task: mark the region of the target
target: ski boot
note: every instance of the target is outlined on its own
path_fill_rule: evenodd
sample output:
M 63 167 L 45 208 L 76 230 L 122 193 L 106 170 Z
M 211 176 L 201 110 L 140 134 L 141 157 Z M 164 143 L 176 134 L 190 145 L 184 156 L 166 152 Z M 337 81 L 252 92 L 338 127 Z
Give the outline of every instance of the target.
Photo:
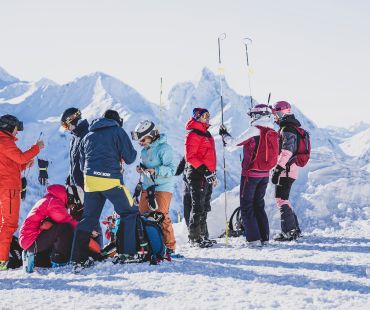
M 72 271 L 74 274 L 78 274 L 83 270 L 87 268 L 92 267 L 94 265 L 94 261 L 90 256 L 85 262 L 81 263 L 72 262 Z
M 120 264 L 137 263 L 141 263 L 144 261 L 144 257 L 141 255 L 135 254 L 137 255 L 123 254 L 119 254 L 117 253 L 113 258 L 112 262 L 114 263 L 112 264 Z
M 23 270 L 27 273 L 32 273 L 34 270 L 34 266 L 35 254 L 31 252 L 25 251 L 23 251 L 22 254 L 23 266 Z
M 166 248 L 166 252 L 165 256 L 167 257 L 169 261 L 173 258 L 184 258 L 184 256 L 180 254 L 176 253 L 175 252 L 173 249 Z
M 276 241 L 283 242 L 287 241 L 291 241 L 296 240 L 299 236 L 300 232 L 301 231 L 297 229 L 293 229 L 286 233 L 282 232 L 275 236 L 274 239 Z
M 63 267 L 69 264 L 67 263 L 69 262 L 63 263 L 61 263 L 51 262 L 51 268 L 56 268 Z
M 192 247 L 207 248 L 212 247 L 213 245 L 213 243 L 209 240 L 204 239 L 200 238 L 201 239 L 193 240 L 189 240 L 190 243 Z
M 7 267 L 8 261 L 0 261 L 0 271 L 2 270 L 6 270 L 9 268 Z

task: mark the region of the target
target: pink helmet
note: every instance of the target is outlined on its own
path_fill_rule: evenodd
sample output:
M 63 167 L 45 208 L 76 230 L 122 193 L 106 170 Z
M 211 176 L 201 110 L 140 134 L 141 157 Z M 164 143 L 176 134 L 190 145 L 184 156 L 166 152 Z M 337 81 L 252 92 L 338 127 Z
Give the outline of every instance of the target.
M 291 106 L 288 102 L 284 101 L 278 101 L 273 105 L 272 110 L 273 114 L 278 114 L 279 117 L 282 117 L 283 115 L 291 113 Z

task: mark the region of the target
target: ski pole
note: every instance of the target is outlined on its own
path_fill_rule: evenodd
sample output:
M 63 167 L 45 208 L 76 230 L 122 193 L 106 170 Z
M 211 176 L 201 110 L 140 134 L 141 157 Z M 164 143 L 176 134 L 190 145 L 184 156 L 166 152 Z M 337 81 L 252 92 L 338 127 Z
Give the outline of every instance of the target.
M 268 104 L 266 105 L 269 105 L 270 100 L 271 96 L 271 92 L 270 91 L 268 98 Z
M 162 120 L 162 98 L 163 88 L 163 84 L 162 82 L 163 80 L 161 76 L 160 81 L 160 99 L 159 97 L 160 101 L 160 115 L 159 130 L 160 132 Z
M 224 111 L 223 95 L 222 80 L 222 76 L 224 72 L 223 67 L 222 69 L 221 52 L 221 40 L 222 40 L 226 39 L 226 35 L 227 34 L 223 33 L 218 37 L 218 50 L 219 72 L 220 93 L 221 113 L 221 124 L 224 125 Z M 225 151 L 226 141 L 225 143 L 224 137 L 222 137 L 223 147 L 223 160 L 224 182 L 224 191 L 225 213 L 225 237 L 226 245 L 228 245 L 228 229 L 227 210 L 227 196 L 226 191 L 227 187 L 226 178 L 226 168 Z
M 250 108 L 253 108 L 252 90 L 251 85 L 251 70 L 249 64 L 248 46 L 250 44 L 252 44 L 252 40 L 249 38 L 247 37 L 243 39 L 243 41 L 245 46 L 246 56 L 247 66 L 248 72 L 247 70 L 248 76 L 249 89 L 250 99 Z

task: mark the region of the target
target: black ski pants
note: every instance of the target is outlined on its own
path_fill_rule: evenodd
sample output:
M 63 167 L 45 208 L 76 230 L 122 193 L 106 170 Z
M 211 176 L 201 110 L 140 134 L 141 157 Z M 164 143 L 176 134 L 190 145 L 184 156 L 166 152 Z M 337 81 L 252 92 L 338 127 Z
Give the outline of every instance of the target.
M 240 195 L 241 217 L 245 236 L 247 241 L 250 242 L 259 240 L 264 241 L 269 241 L 269 223 L 267 215 L 265 211 L 265 203 L 264 199 L 269 179 L 268 177 L 258 178 L 241 176 Z

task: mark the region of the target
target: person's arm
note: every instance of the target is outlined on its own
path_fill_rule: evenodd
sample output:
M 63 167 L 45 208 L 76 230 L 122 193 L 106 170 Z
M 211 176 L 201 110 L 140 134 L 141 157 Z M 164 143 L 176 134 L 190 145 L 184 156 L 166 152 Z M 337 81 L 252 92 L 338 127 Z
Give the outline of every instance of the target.
M 62 204 L 62 202 L 56 199 L 54 199 L 49 203 L 48 210 L 48 217 L 52 219 L 55 223 L 69 223 L 75 228 L 78 222 L 74 220 L 70 214 L 68 212 L 66 206 Z
M 25 165 L 29 162 L 40 152 L 40 148 L 37 144 L 33 145 L 30 149 L 24 152 L 23 152 L 14 144 L 10 145 L 8 145 L 2 150 L 2 154 L 3 154 L 10 159 L 17 163 L 21 165 Z
M 159 167 L 155 167 L 155 175 L 165 177 L 175 176 L 176 168 L 173 161 L 173 152 L 172 148 L 168 145 L 163 145 L 159 151 L 159 156 L 162 163 Z
M 136 158 L 137 154 L 137 152 L 134 148 L 126 132 L 121 128 L 119 128 L 118 135 L 118 145 L 120 153 L 122 158 L 126 164 L 130 164 L 134 162 Z
M 296 134 L 290 131 L 283 130 L 282 135 L 282 147 L 281 152 L 278 158 L 277 166 L 279 166 L 285 169 L 286 165 L 293 155 L 296 149 L 297 139 L 297 138 Z

